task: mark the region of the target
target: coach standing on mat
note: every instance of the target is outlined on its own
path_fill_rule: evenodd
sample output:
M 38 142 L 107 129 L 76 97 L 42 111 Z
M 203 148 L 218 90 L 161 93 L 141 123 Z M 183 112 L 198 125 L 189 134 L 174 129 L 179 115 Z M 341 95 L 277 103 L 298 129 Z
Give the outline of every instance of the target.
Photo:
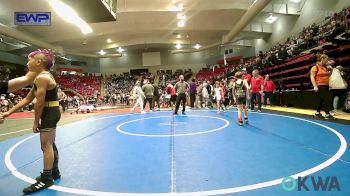
M 177 115 L 179 108 L 181 100 L 183 105 L 182 114 L 185 114 L 186 102 L 186 95 L 189 88 L 189 87 L 188 83 L 184 81 L 184 77 L 185 76 L 181 75 L 179 77 L 179 82 L 176 83 L 174 87 L 175 89 L 176 95 L 177 93 L 177 98 L 176 103 L 174 115 Z

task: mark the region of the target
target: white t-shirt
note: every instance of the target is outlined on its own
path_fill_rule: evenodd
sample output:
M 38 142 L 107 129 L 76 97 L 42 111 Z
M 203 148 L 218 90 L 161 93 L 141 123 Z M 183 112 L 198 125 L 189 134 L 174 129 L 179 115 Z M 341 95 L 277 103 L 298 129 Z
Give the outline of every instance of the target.
M 218 88 L 214 88 L 215 96 L 216 100 L 221 100 L 221 91 L 220 93 L 221 89 L 219 86 Z
M 341 73 L 339 69 L 335 68 L 334 68 L 330 77 L 329 82 L 330 89 L 345 89 L 347 88 L 346 84 L 343 79 L 341 75 Z
M 134 96 L 136 99 L 145 97 L 143 92 L 140 86 L 135 86 L 134 89 Z
M 209 96 L 208 91 L 206 87 L 207 86 L 203 86 L 202 93 L 203 98 L 208 98 Z

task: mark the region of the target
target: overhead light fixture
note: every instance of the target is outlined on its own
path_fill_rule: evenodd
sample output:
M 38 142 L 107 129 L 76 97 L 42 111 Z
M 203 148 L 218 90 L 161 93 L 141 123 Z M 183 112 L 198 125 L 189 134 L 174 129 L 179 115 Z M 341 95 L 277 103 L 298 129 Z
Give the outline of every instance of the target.
M 176 37 L 177 39 L 181 39 L 182 35 L 181 37 L 181 34 L 177 34 Z
M 194 47 L 194 48 L 198 50 L 201 46 L 197 43 Z
M 300 3 L 302 1 L 300 0 L 290 0 L 291 2 L 296 3 Z
M 106 43 L 112 43 L 112 41 L 109 37 L 106 41 L 108 42 Z
M 179 3 L 177 6 L 177 7 L 179 11 L 183 11 L 184 7 L 184 4 L 183 3 Z
M 77 26 L 80 28 L 83 34 L 87 34 L 92 32 L 92 29 L 73 9 L 59 0 L 51 0 L 53 1 L 49 1 L 51 6 L 55 10 L 57 14 L 61 16 L 64 20 Z
M 178 49 L 181 49 L 182 47 L 183 46 L 179 43 L 178 43 L 174 46 Z
M 264 21 L 270 24 L 274 23 L 278 18 L 279 17 L 273 16 L 272 14 Z
M 101 55 L 105 55 L 107 53 L 103 50 L 102 50 L 98 53 Z
M 182 20 L 186 19 L 186 17 L 183 12 L 177 14 L 177 19 Z
M 177 25 L 179 26 L 177 27 L 184 27 L 185 25 L 185 21 L 181 20 L 182 21 L 178 21 Z
M 120 47 L 116 50 L 120 53 L 121 53 L 125 50 L 124 49 Z

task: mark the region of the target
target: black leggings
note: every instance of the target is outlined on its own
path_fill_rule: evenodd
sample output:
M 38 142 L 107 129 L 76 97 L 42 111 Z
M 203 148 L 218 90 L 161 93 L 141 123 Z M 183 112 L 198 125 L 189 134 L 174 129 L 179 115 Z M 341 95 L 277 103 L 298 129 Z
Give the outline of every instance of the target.
M 321 85 L 323 86 L 318 86 L 319 91 L 318 92 L 318 103 L 317 112 L 319 112 L 323 109 L 327 115 L 328 113 L 329 115 L 330 107 L 331 109 L 332 94 L 330 90 L 328 85 Z

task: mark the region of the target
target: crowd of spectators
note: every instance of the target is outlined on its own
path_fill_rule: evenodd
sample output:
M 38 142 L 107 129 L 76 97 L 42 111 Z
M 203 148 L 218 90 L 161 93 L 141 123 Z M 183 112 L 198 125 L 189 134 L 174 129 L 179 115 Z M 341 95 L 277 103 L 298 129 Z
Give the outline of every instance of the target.
M 132 76 L 129 74 L 120 75 L 118 76 L 114 74 L 114 75 L 111 76 L 106 78 L 106 90 L 107 92 L 105 97 L 104 98 L 104 102 L 107 102 L 113 105 L 120 104 L 125 104 L 129 105 L 129 101 L 130 93 L 131 92 L 133 87 L 136 80 L 140 76 Z
M 271 66 L 279 64 L 288 58 L 295 56 L 306 50 L 322 45 L 327 42 L 332 42 L 339 35 L 344 33 L 348 27 L 350 20 L 348 20 L 350 15 L 350 8 L 344 8 L 341 12 L 335 13 L 331 16 L 325 18 L 325 20 L 318 24 L 315 23 L 307 27 L 304 27 L 300 33 L 296 36 L 289 37 L 284 43 L 280 43 L 276 45 L 269 50 L 264 53 L 261 51 L 257 54 L 256 59 L 256 66 L 261 69 L 262 68 Z
M 83 75 L 85 74 L 79 75 L 75 75 L 68 74 L 64 75 L 60 75 L 55 77 L 56 80 L 63 89 L 71 89 L 76 91 L 83 96 L 89 96 L 93 95 L 96 96 L 100 91 L 101 86 L 100 84 L 100 80 L 101 78 L 97 76 L 89 74 Z
M 196 76 L 196 80 L 203 81 L 204 79 L 212 81 L 226 77 L 232 77 L 236 72 L 245 68 L 250 72 L 254 69 L 260 70 L 285 63 L 292 58 L 298 58 L 304 51 L 324 45 L 326 43 L 337 44 L 339 40 L 343 41 L 347 38 L 345 33 L 350 23 L 350 8 L 344 8 L 343 10 L 328 17 L 322 22 L 317 24 L 315 23 L 307 27 L 304 27 L 300 33 L 296 36 L 289 37 L 285 42 L 277 44 L 265 52 L 260 51 L 255 57 L 244 59 L 243 63 L 230 64 L 229 66 L 221 65 L 210 66 L 207 68 L 203 68 Z M 280 86 L 284 86 L 282 83 Z
M 0 81 L 2 80 L 6 80 L 6 81 L 10 79 L 11 70 L 3 65 L 0 64 Z

